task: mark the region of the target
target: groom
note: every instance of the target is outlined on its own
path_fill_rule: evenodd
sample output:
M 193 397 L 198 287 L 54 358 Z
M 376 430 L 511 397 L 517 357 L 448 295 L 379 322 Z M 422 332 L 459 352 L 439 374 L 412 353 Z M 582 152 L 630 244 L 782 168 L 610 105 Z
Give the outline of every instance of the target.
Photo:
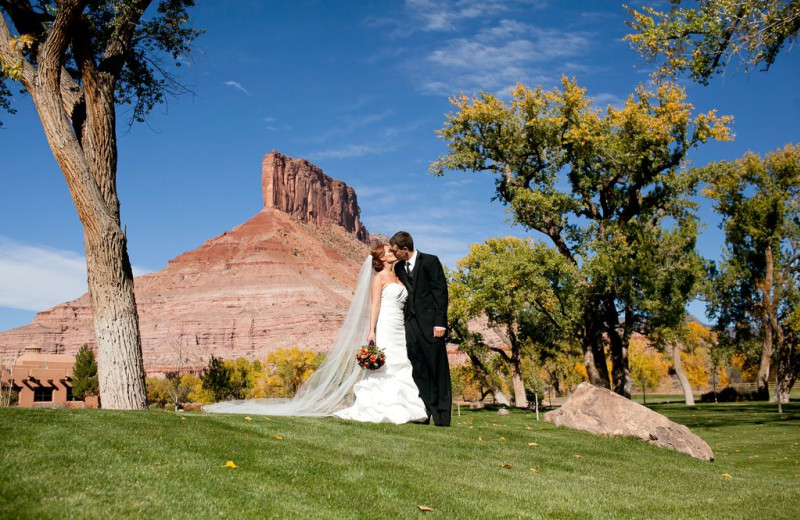
M 412 366 L 413 376 L 428 414 L 437 426 L 449 426 L 451 421 L 452 396 L 450 376 L 445 337 L 447 321 L 448 295 L 447 283 L 441 263 L 436 256 L 422 253 L 414 249 L 413 239 L 409 233 L 400 230 L 390 240 L 390 249 L 399 261 L 395 264 L 395 273 L 408 290 L 409 294 L 404 308 L 407 351 Z

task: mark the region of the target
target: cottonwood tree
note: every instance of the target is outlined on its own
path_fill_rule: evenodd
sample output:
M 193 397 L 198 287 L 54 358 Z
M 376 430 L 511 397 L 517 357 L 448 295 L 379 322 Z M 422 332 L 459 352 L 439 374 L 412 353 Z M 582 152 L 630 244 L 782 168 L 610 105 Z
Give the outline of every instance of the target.
M 456 271 L 452 272 L 449 283 L 452 307 L 462 310 L 462 322 L 484 316 L 505 344 L 505 349 L 498 346 L 485 347 L 499 355 L 510 371 L 516 407 L 527 407 L 526 389 L 523 376 L 523 359 L 527 350 L 542 350 L 556 344 L 565 336 L 573 336 L 571 330 L 578 312 L 576 294 L 578 278 L 576 268 L 555 251 L 542 244 L 512 237 L 488 239 L 485 243 L 471 246 L 469 255 L 458 262 Z
M 733 342 L 741 353 L 753 340 L 761 342 L 761 358 L 757 380 L 759 397 L 769 399 L 770 366 L 777 360 L 776 395 L 778 402 L 788 402 L 789 393 L 800 371 L 800 356 L 797 351 L 800 331 L 800 145 L 790 145 L 761 157 L 750 152 L 737 161 L 712 163 L 704 169 L 711 173 L 711 180 L 706 193 L 714 202 L 716 211 L 722 216 L 721 226 L 725 233 L 725 249 L 709 294 L 709 314 L 717 320 L 716 328 L 719 336 Z
M 632 17 L 628 24 L 635 32 L 625 37 L 647 61 L 660 64 L 654 74 L 661 77 L 687 73 L 697 83 L 707 84 L 710 78 L 726 69 L 735 59 L 748 71 L 758 67 L 768 70 L 781 51 L 795 41 L 800 31 L 800 0 L 698 0 L 689 8 L 683 7 L 689 2 L 672 0 L 666 12 L 643 6 L 640 10 L 628 9 Z
M 89 290 L 98 349 L 100 396 L 104 407 L 116 409 L 143 409 L 147 405 L 139 328 L 133 286 L 133 276 L 127 250 L 126 237 L 120 223 L 120 207 L 116 184 L 117 164 L 116 105 L 131 105 L 131 120 L 141 121 L 156 104 L 162 102 L 165 94 L 181 89 L 168 72 L 170 62 L 177 65 L 199 32 L 188 26 L 187 8 L 193 5 L 193 0 L 160 0 L 153 13 L 147 13 L 153 0 L 128 0 L 106 1 L 72 0 L 40 1 L 0 0 L 0 107 L 9 108 L 9 84 L 18 82 L 30 96 L 39 117 L 51 150 L 64 176 L 83 227 Z
M 434 174 L 442 175 L 448 170 L 485 171 L 495 176 L 498 199 L 509 205 L 515 221 L 546 236 L 563 258 L 579 269 L 582 282 L 582 315 L 575 333 L 583 352 L 590 383 L 611 388 L 604 350 L 607 340 L 610 345 L 614 391 L 629 398 L 631 381 L 628 362 L 628 343 L 634 330 L 644 332 L 655 316 L 661 327 L 682 321 L 685 305 L 694 292 L 697 257 L 694 251 L 697 229 L 692 196 L 701 178 L 684 169 L 688 152 L 709 139 L 729 140 L 728 117 L 718 117 L 714 111 L 692 117 L 692 105 L 686 102 L 684 89 L 667 81 L 650 90 L 640 86 L 621 108 L 596 109 L 576 80 L 562 79 L 562 88 L 532 90 L 521 85 L 511 90 L 509 103 L 485 92 L 471 98 L 463 95 L 450 100 L 457 110 L 449 114 L 440 134 L 450 151 L 429 167 Z

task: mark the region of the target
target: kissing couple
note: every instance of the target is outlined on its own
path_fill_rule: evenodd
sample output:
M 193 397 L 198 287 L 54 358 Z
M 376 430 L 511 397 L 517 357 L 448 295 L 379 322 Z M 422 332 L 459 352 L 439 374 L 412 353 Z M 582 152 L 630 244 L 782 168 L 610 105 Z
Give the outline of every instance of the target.
M 226 401 L 202 407 L 205 412 L 292 416 L 331 416 L 363 422 L 386 422 L 398 424 L 410 422 L 429 424 L 431 418 L 436 426 L 450 426 L 452 401 L 450 375 L 446 349 L 446 335 L 448 296 L 447 281 L 438 257 L 415 250 L 412 235 L 400 230 L 385 244 L 374 247 L 362 265 L 352 303 L 335 343 L 320 366 L 298 390 L 293 398 Z M 367 371 L 357 365 L 355 357 L 361 346 L 371 341 L 385 352 L 386 363 L 377 370 Z

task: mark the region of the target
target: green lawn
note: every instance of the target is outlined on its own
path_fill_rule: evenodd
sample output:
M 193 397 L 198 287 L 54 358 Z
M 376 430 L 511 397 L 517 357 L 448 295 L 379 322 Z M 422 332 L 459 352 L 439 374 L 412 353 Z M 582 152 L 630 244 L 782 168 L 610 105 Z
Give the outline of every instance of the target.
M 536 421 L 532 413 L 515 412 L 503 417 L 490 410 L 463 411 L 450 428 L 361 424 L 331 419 L 274 418 L 208 415 L 193 413 L 0 409 L 0 441 L 3 455 L 0 469 L 0 518 L 388 518 L 437 518 L 664 519 L 797 518 L 800 513 L 800 405 L 792 403 L 777 415 L 774 405 L 747 403 L 688 407 L 674 404 L 656 405 L 652 408 L 688 426 L 711 444 L 717 461 L 708 463 L 629 439 L 595 437 Z M 433 508 L 432 512 L 420 512 L 419 505 Z M 229 459 L 239 467 L 225 468 Z

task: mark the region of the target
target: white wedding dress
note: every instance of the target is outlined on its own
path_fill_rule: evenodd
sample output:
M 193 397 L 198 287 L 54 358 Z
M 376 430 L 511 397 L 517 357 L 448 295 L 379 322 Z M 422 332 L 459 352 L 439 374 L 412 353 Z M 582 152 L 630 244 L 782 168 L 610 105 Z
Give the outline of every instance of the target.
M 412 367 L 407 355 L 404 324 L 404 305 L 408 294 L 405 287 L 398 283 L 389 283 L 383 289 L 381 295 L 381 305 L 376 327 L 376 345 L 386 353 L 386 363 L 379 369 L 366 371 L 363 378 L 354 385 L 355 401 L 350 407 L 334 412 L 334 416 L 349 420 L 378 423 L 385 422 L 399 424 L 427 419 L 427 414 L 412 375 Z
M 328 351 L 321 365 L 300 388 L 294 397 L 224 401 L 204 406 L 203 411 L 210 413 L 321 417 L 333 415 L 358 421 L 402 423 L 415 420 L 425 419 L 427 415 L 412 376 L 411 367 L 406 351 L 403 310 L 408 291 L 400 284 L 391 284 L 384 287 L 381 298 L 381 309 L 376 327 L 376 342 L 386 355 L 386 364 L 377 371 L 364 370 L 357 365 L 355 356 L 369 333 L 370 323 L 370 288 L 375 273 L 372 267 L 372 257 L 368 255 L 362 264 L 352 302 L 332 349 Z

